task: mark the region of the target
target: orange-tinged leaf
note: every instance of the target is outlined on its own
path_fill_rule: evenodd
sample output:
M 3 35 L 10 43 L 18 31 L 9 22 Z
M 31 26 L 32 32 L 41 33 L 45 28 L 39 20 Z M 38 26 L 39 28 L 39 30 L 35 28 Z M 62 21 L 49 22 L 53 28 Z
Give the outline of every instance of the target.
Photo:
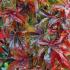
M 68 40 L 64 40 L 64 44 L 68 47 L 70 48 L 70 42 Z
M 25 27 L 27 32 L 29 33 L 32 32 L 30 33 L 35 32 L 36 32 L 35 28 L 31 26 L 27 23 L 26 22 Z

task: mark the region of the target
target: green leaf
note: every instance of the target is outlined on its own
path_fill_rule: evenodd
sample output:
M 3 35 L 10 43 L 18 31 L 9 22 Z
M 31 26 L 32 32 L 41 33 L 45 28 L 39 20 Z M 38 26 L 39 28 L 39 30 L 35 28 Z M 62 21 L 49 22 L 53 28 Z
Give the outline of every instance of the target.
M 57 0 L 48 0 L 48 2 L 52 3 L 50 4 L 57 3 Z
M 0 17 L 0 27 L 3 27 L 3 21 Z
M 2 9 L 4 10 L 6 8 L 10 8 L 15 9 L 16 7 L 16 0 L 2 0 Z

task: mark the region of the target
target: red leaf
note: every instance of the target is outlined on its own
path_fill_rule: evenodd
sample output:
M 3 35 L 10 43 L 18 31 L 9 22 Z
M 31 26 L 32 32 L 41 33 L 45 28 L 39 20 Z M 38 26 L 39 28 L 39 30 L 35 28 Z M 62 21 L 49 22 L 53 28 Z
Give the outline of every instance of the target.
M 11 54 L 16 60 L 27 59 L 28 57 L 27 52 L 26 54 L 25 50 L 19 48 L 15 48 L 11 50 Z
M 18 11 L 8 10 L 8 8 L 5 12 L 5 14 L 9 14 L 14 20 L 21 23 L 25 23 L 27 19 L 27 16 L 24 14 L 25 15 L 21 15 Z
M 1 32 L 0 33 L 0 39 L 3 39 L 7 37 Z
M 56 55 L 55 51 L 52 50 L 51 55 L 51 64 L 54 65 L 55 61 Z
M 35 11 L 35 6 L 33 1 L 31 0 L 28 2 L 30 12 L 34 13 Z
M 61 47 L 61 49 L 65 55 L 70 55 L 70 51 L 68 49 Z
M 22 16 L 20 13 L 16 12 L 12 12 L 11 15 L 15 20 L 16 21 L 20 22 L 21 23 L 25 23 L 27 19 L 27 16 Z
M 51 60 L 52 70 L 56 70 L 55 60 L 56 56 L 56 52 L 52 50 L 51 55 Z
M 63 55 L 63 53 L 57 52 L 59 53 L 55 52 L 57 53 L 57 57 L 56 57 L 61 65 L 65 68 L 66 68 L 70 69 L 70 64 L 66 57 L 66 56 Z
M 4 52 L 4 51 L 0 46 L 0 53 Z
M 44 4 L 48 1 L 46 0 L 37 0 L 40 2 L 38 3 Z
M 51 70 L 58 70 L 56 68 L 57 66 L 55 64 L 53 65 Z

